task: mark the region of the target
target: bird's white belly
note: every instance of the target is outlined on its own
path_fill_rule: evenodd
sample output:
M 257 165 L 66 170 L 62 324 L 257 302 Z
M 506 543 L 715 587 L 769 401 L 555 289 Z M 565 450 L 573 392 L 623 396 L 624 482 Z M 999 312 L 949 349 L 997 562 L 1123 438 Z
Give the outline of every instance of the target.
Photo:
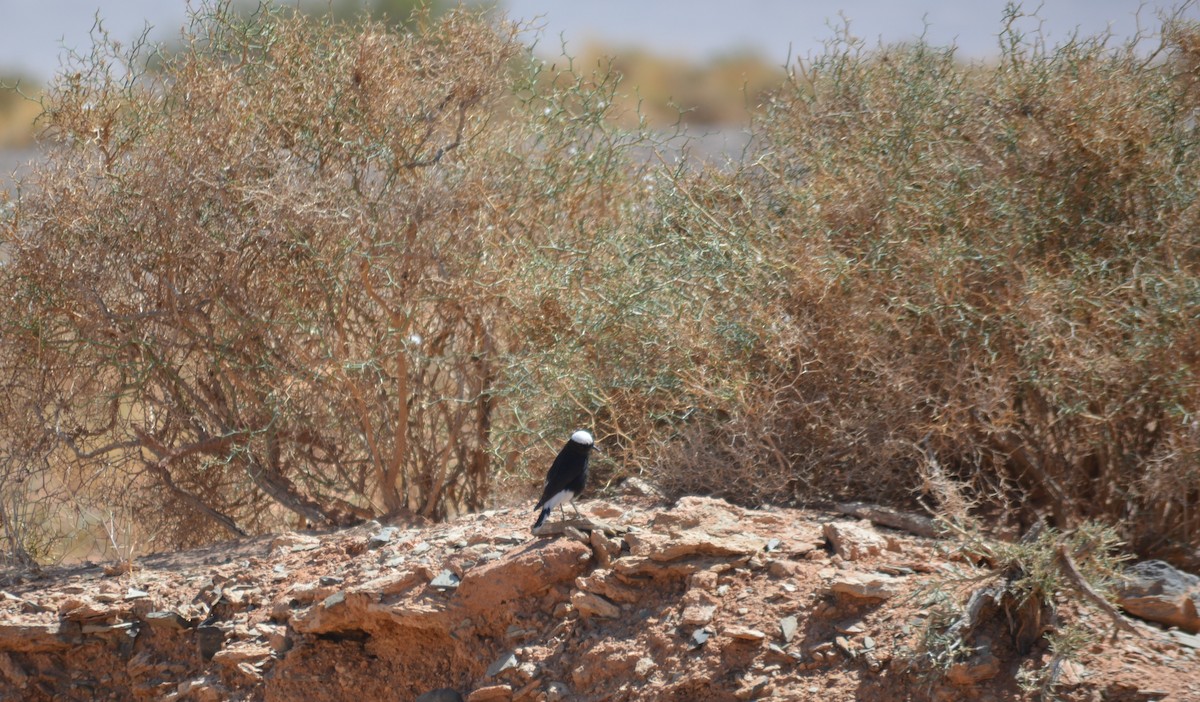
M 551 509 L 564 503 L 573 500 L 575 493 L 569 490 L 563 490 L 549 498 L 544 505 L 545 509 Z

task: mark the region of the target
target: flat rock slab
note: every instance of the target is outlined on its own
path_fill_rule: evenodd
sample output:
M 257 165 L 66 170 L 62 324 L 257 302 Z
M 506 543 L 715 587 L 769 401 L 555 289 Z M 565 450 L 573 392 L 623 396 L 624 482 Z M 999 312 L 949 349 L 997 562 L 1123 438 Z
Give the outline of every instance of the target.
M 744 626 L 738 625 L 733 625 L 725 628 L 723 633 L 731 638 L 748 641 L 755 641 L 757 642 L 765 640 L 766 634 L 759 630 Z
M 178 613 L 171 611 L 157 611 L 145 614 L 144 621 L 153 628 L 165 630 L 182 630 L 188 627 L 188 622 Z
M 6 621 L 0 621 L 0 639 L 3 643 L 3 649 L 10 652 L 27 653 L 57 651 L 69 648 L 71 644 L 61 635 L 63 628 L 57 618 L 50 618 L 44 615 L 33 617 L 14 617 Z
M 467 698 L 467 702 L 507 702 L 513 699 L 513 694 L 512 687 L 508 685 L 494 685 L 479 688 L 472 692 Z
M 443 570 L 429 583 L 432 587 L 440 589 L 455 589 L 459 587 L 461 580 L 456 574 L 448 570 Z
M 474 610 L 491 610 L 501 607 L 504 603 L 528 597 L 538 596 L 558 584 L 569 583 L 585 572 L 592 555 L 591 547 L 572 540 L 559 540 L 541 545 L 532 545 L 470 569 L 465 573 L 457 591 L 458 600 Z
M 940 536 L 943 530 L 935 521 L 922 515 L 903 512 L 889 507 L 858 502 L 837 504 L 836 509 L 841 513 L 868 520 L 875 524 L 906 531 L 921 536 L 932 538 L 936 538 Z
M 668 562 L 683 558 L 697 556 L 720 556 L 724 557 L 749 555 L 764 549 L 768 540 L 752 534 L 714 535 L 699 529 L 690 529 L 670 534 L 651 532 L 628 533 L 625 538 L 630 547 L 630 554 L 636 557 L 645 557 L 658 562 Z
M 1177 569 L 1163 561 L 1153 560 L 1138 563 L 1127 569 L 1117 593 L 1117 603 L 1130 614 L 1143 619 L 1177 627 L 1192 634 L 1200 633 L 1200 577 Z
M 844 594 L 852 597 L 866 599 L 887 599 L 899 593 L 900 589 L 899 584 L 895 578 L 881 573 L 865 573 L 841 571 L 835 577 L 830 587 L 834 592 Z
M 571 603 L 580 614 L 585 617 L 618 618 L 622 612 L 619 607 L 606 599 L 593 593 L 582 591 L 576 591 L 571 598 Z
M 824 534 L 832 544 L 837 554 L 846 560 L 859 560 L 882 553 L 887 547 L 887 539 L 879 534 L 869 522 L 863 521 L 858 523 L 836 522 L 827 522 L 823 527 Z

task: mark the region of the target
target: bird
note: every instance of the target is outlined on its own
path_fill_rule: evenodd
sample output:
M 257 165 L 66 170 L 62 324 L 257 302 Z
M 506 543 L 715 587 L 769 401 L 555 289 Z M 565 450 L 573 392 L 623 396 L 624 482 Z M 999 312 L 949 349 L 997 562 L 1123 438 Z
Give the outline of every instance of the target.
M 583 490 L 585 485 L 590 454 L 594 447 L 593 437 L 588 431 L 580 429 L 574 432 L 556 457 L 547 474 L 542 494 L 534 510 L 541 510 L 533 528 L 541 526 L 554 507 L 558 506 L 561 512 L 563 502 L 570 502 L 578 515 L 578 510 L 573 501 Z

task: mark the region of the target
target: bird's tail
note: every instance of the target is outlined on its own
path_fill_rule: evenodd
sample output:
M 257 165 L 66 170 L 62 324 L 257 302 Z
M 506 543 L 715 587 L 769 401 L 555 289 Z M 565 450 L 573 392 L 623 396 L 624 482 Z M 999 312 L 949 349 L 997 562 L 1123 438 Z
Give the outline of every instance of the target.
M 551 512 L 551 508 L 547 507 L 542 509 L 533 527 L 535 529 L 541 526 Z

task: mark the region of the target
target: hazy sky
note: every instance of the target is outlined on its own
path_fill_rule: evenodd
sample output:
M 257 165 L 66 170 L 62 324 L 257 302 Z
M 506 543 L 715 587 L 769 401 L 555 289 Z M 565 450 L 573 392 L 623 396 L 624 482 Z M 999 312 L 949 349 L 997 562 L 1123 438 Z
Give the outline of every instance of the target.
M 791 45 L 793 56 L 811 55 L 830 34 L 829 23 L 838 21 L 839 10 L 851 20 L 852 33 L 870 41 L 900 42 L 918 36 L 928 23 L 927 37 L 936 44 L 956 43 L 964 57 L 983 57 L 993 54 L 1005 0 L 666 0 L 507 0 L 504 4 L 513 18 L 538 20 L 543 29 L 542 47 L 557 51 L 560 34 L 567 39 L 570 52 L 578 52 L 589 39 L 620 47 L 640 46 L 664 54 L 681 54 L 692 57 L 750 49 L 773 61 L 783 62 Z M 43 81 L 56 71 L 64 46 L 83 50 L 89 43 L 88 34 L 97 11 L 115 38 L 133 38 L 148 22 L 155 27 L 151 37 L 168 38 L 176 34 L 186 15 L 187 0 L 0 0 L 0 72 L 19 70 Z M 1051 40 L 1065 38 L 1074 28 L 1091 35 L 1109 28 L 1118 37 L 1130 36 L 1136 29 L 1135 15 L 1142 0 L 1045 0 L 1040 3 L 1043 27 Z M 1155 10 L 1179 5 L 1168 0 L 1148 0 L 1142 10 L 1145 25 L 1156 27 Z M 1200 8 L 1191 6 L 1187 15 L 1200 21 Z

